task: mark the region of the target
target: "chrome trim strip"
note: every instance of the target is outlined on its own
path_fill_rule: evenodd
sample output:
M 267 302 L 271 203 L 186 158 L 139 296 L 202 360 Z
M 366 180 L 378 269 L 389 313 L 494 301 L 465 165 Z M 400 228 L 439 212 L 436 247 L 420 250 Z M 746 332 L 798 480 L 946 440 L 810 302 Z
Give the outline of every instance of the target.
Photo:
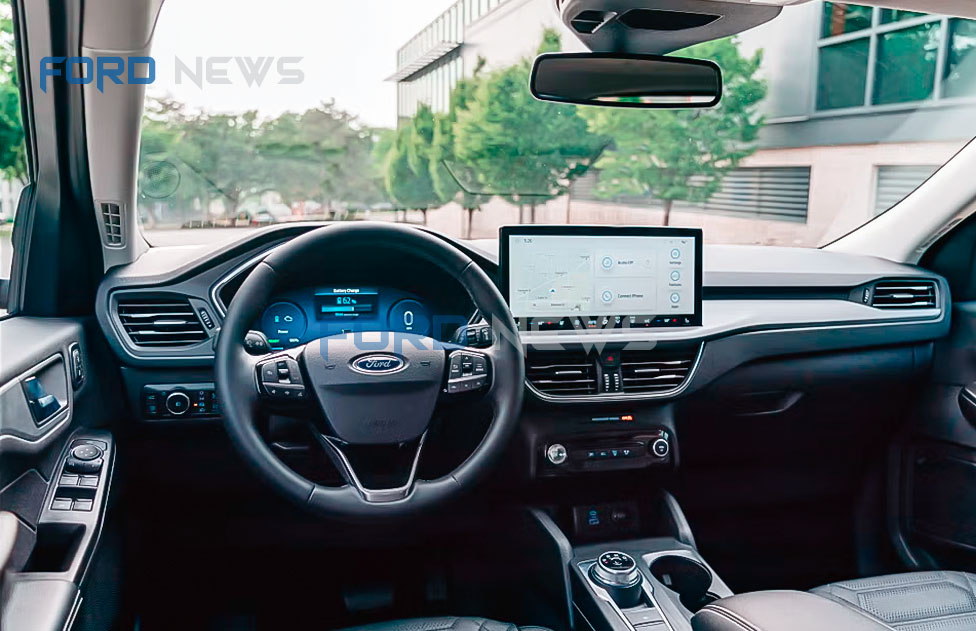
M 287 241 L 274 245 L 249 258 L 244 262 L 223 276 L 211 287 L 210 294 L 211 303 L 222 320 L 226 315 L 226 307 L 219 298 L 219 293 L 221 289 L 250 267 L 255 265 L 265 258 L 268 254 L 287 243 Z
M 555 403 L 600 402 L 623 402 L 639 400 L 648 400 L 670 398 L 676 397 L 688 388 L 696 372 L 703 354 L 705 343 L 700 341 L 698 351 L 693 362 L 685 378 L 677 388 L 668 391 L 648 393 L 619 393 L 584 395 L 554 395 L 541 392 L 526 377 L 525 382 L 526 388 L 535 396 L 544 401 Z M 524 341 L 522 346 L 528 346 Z
M 12 444 L 12 448 L 19 445 L 31 453 L 38 453 L 44 448 L 68 426 L 73 415 L 73 405 L 74 389 L 70 371 L 68 358 L 59 350 L 45 359 L 29 368 L 0 386 L 0 394 L 4 393 L 13 388 L 22 388 L 21 383 L 60 360 L 63 368 L 66 387 L 66 401 L 59 410 L 36 428 L 42 432 L 33 438 L 27 438 L 3 432 L 2 422 L 0 425 L 0 455 L 7 449 L 7 443 Z M 24 402 L 29 407 L 25 395 Z

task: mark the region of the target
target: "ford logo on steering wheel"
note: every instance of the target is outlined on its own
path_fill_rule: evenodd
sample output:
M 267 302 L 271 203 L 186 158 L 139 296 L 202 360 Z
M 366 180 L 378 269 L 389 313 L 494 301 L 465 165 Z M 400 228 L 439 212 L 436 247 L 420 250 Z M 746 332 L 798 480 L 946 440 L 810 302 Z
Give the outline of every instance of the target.
M 365 374 L 389 374 L 398 372 L 406 368 L 406 362 L 398 356 L 387 354 L 371 354 L 354 359 L 351 363 L 351 368 L 357 372 Z

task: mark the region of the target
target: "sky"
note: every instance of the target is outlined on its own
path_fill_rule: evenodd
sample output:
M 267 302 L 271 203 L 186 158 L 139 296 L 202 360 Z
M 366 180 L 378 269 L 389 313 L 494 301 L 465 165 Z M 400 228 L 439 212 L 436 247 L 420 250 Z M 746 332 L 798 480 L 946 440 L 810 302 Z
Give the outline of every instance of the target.
M 237 0 L 165 0 L 156 28 L 151 52 L 156 61 L 156 78 L 148 93 L 155 96 L 168 95 L 196 109 L 211 111 L 239 111 L 256 108 L 263 116 L 274 116 L 284 111 L 301 111 L 334 98 L 338 107 L 359 116 L 361 121 L 372 126 L 396 126 L 395 83 L 383 81 L 396 70 L 396 50 L 452 4 L 451 0 Z M 185 73 L 177 83 L 177 58 L 193 72 L 214 57 L 244 57 L 256 63 L 259 57 L 272 57 L 262 84 L 248 86 L 237 60 L 211 62 L 225 69 L 229 85 L 203 83 L 201 88 Z M 278 64 L 281 57 L 302 57 L 301 62 L 285 62 L 285 69 L 300 69 L 305 79 L 299 84 L 279 84 Z

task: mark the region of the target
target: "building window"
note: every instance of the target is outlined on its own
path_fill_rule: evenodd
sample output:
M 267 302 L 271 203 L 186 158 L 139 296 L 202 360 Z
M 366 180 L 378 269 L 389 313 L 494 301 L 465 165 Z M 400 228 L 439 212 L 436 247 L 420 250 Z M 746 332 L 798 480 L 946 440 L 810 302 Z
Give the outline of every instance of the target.
M 724 176 L 720 190 L 702 205 L 675 200 L 674 210 L 721 214 L 752 219 L 806 222 L 808 209 L 811 167 L 744 167 L 733 170 Z M 599 183 L 599 171 L 591 168 L 587 173 L 573 182 L 571 192 L 573 199 L 588 201 L 657 208 L 661 207 L 661 201 L 649 195 L 620 195 L 608 199 L 597 194 Z
M 762 167 L 735 169 L 725 176 L 719 191 L 711 197 L 705 205 L 706 211 L 760 219 L 805 222 L 807 217 L 811 167 Z
M 914 18 L 924 16 L 924 13 L 912 11 L 895 9 L 881 9 L 881 23 L 886 24 Z
M 939 169 L 938 165 L 899 165 L 897 166 L 878 166 L 877 169 L 874 214 L 879 215 L 904 199 Z
M 925 100 L 933 95 L 939 44 L 940 23 L 930 22 L 918 26 L 885 33 L 879 36 L 873 104 L 885 104 Z
M 976 96 L 976 57 L 969 54 L 976 46 L 976 21 L 902 10 L 873 8 L 843 3 L 825 2 L 819 45 L 816 108 L 822 110 L 913 103 L 939 99 Z
M 869 28 L 872 23 L 872 8 L 863 6 L 844 3 L 825 2 L 822 32 L 822 37 L 831 37 Z
M 949 38 L 948 55 L 943 82 L 943 96 L 949 98 L 976 94 L 976 55 L 972 54 L 976 47 L 976 22 L 960 19 L 950 19 L 949 24 Z
M 859 106 L 864 104 L 870 43 L 867 37 L 820 48 L 817 100 L 817 109 L 823 110 Z

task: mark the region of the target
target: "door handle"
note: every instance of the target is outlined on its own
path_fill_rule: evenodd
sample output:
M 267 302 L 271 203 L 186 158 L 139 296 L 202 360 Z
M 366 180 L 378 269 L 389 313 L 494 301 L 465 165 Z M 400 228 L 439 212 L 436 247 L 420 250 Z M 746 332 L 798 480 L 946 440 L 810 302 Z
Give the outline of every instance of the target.
M 35 424 L 39 426 L 62 409 L 62 405 L 55 396 L 47 393 L 43 385 L 37 377 L 29 377 L 22 382 L 23 390 L 33 417 Z

